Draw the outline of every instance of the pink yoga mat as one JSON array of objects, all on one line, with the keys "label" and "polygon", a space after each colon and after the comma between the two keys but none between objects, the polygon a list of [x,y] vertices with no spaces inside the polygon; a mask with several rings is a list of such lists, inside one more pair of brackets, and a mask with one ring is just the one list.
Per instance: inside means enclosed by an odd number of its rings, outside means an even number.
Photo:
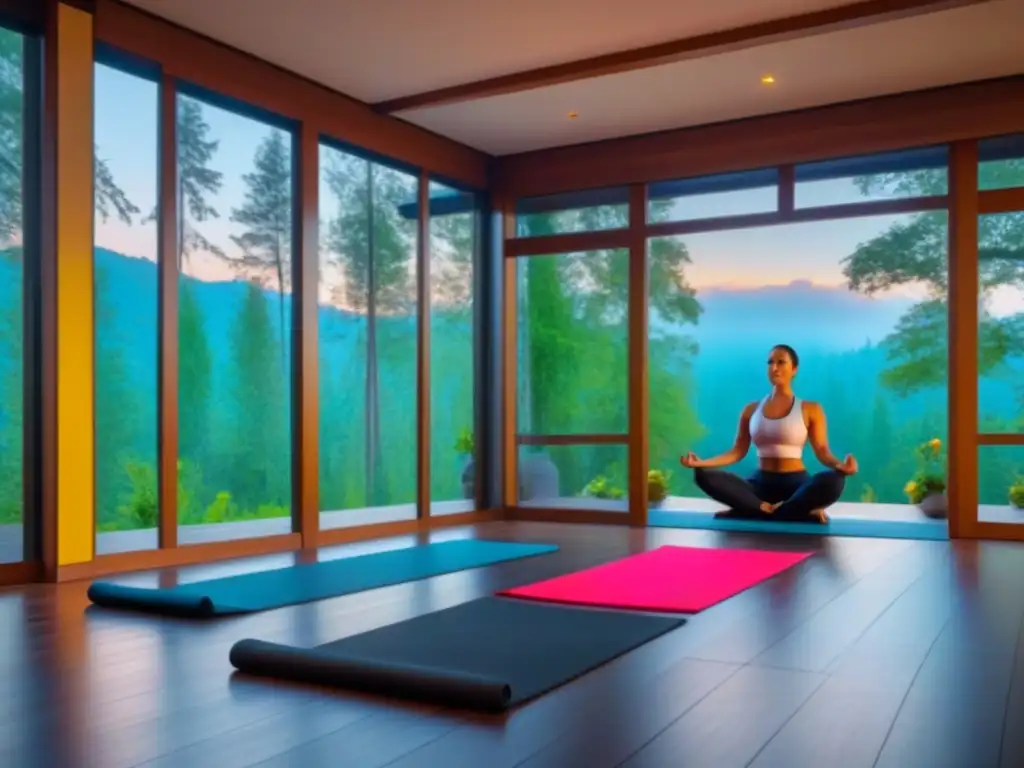
[{"label": "pink yoga mat", "polygon": [[657,549],[563,576],[499,592],[505,596],[549,602],[625,609],[692,613],[706,609],[782,572],[811,556],[810,552],[780,552],[739,549],[723,549],[664,546]]}]

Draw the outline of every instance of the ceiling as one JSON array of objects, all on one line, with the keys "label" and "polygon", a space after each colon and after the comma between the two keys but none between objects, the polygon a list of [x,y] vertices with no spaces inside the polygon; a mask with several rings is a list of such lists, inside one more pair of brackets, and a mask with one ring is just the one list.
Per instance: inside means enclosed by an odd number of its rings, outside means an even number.
[{"label": "ceiling", "polygon": [[[656,66],[397,112],[396,116],[489,153],[499,155],[792,110],[957,83],[1024,73],[1024,0],[993,0],[959,7],[787,39]],[[724,0],[702,3],[669,0],[215,0],[127,0],[133,5],[366,102],[373,103],[528,70],[847,5],[843,0]],[[766,73],[776,78],[770,87],[759,82]]]}]

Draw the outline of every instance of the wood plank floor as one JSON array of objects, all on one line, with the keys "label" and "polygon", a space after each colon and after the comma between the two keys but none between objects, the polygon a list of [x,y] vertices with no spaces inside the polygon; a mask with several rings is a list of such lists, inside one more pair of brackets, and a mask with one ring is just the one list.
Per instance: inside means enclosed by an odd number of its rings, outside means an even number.
[{"label": "wood plank floor", "polygon": [[[239,618],[201,623],[87,609],[84,583],[0,592],[0,765],[21,768],[231,768],[256,765],[268,768],[399,768],[662,768],[803,768],[1018,768],[1024,764],[1024,546],[994,542],[931,542],[737,534],[519,522],[435,532],[433,540],[470,536],[561,544],[556,554]],[[816,550],[816,558],[691,619],[686,625],[503,717],[482,716],[233,676],[227,649],[244,636],[305,645],[318,644],[489,594],[498,589],[577,570],[667,543]],[[279,567],[283,562],[336,557],[428,540],[408,537],[231,564],[230,571]],[[135,577],[132,581],[169,583],[225,574],[224,565]]]}]

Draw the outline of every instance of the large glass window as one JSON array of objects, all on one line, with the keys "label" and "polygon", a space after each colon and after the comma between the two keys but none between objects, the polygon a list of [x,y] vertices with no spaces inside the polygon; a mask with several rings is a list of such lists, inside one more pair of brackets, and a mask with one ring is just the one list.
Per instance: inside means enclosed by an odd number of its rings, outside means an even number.
[{"label": "large glass window", "polygon": [[628,188],[607,188],[520,199],[516,205],[516,237],[529,237],[558,234],[590,232],[624,228],[628,226]]},{"label": "large glass window", "polygon": [[938,146],[834,159],[797,165],[795,169],[795,208],[814,208],[823,206],[941,195],[948,193],[948,146]]},{"label": "large glass window", "polygon": [[180,214],[179,347],[179,437],[178,502],[179,542],[186,543],[281,533],[291,531],[291,359],[292,189],[292,133],[181,93],[177,100],[178,178]]},{"label": "large glass window", "polygon": [[23,533],[23,487],[22,476],[23,454],[23,290],[24,280],[23,238],[24,86],[25,38],[14,32],[0,27],[0,277],[0,417],[0,563],[19,562],[24,558]]},{"label": "large glass window", "polygon": [[624,434],[628,429],[628,321],[627,314],[629,257],[626,248],[591,252],[525,257],[518,260],[518,432],[525,435]]},{"label": "large glass window", "polygon": [[[625,434],[628,430],[628,250],[619,249],[520,258],[517,264],[518,320],[518,434],[523,436],[519,450],[520,501],[553,507],[625,508],[626,476]],[[622,435],[622,443],[558,445],[545,442],[542,436],[601,435],[603,440]]]},{"label": "large glass window", "polygon": [[156,218],[158,187],[158,83],[102,64],[95,65],[95,245],[94,252],[96,516],[97,554],[153,548],[157,546],[159,498],[157,475],[158,240]]},{"label": "large glass window", "polygon": [[671,222],[707,219],[772,212],[778,210],[779,194],[779,172],[777,168],[763,169],[652,183],[648,187],[648,206],[647,217],[649,222]]},{"label": "large glass window", "polygon": [[475,444],[474,273],[478,219],[475,196],[432,182],[430,186],[431,213],[430,230],[430,262],[431,305],[430,310],[431,514],[438,515],[469,511],[475,508],[476,455]]},{"label": "large glass window", "polygon": [[[841,458],[850,452],[859,460],[860,472],[848,480],[841,502],[830,514],[931,523],[916,505],[921,500],[914,483],[920,472],[941,471],[947,421],[947,215],[943,212],[861,218],[701,234],[650,241],[650,468],[668,476],[667,510],[707,513],[723,508],[695,488],[692,472],[679,467],[678,458],[689,450],[706,459],[731,448],[742,408],[769,393],[765,362],[774,344],[794,346],[800,358],[795,387],[799,398],[820,402],[826,411],[831,450]],[[753,448],[744,461],[728,470],[745,476],[757,466]],[[813,472],[819,466],[809,446],[803,458]],[[921,176],[922,194],[932,179]]]},{"label": "large glass window", "polygon": [[319,407],[321,529],[415,518],[417,442],[416,217],[408,217],[408,207],[417,200],[418,179],[414,176],[323,144],[320,149]]},{"label": "large glass window", "polygon": [[985,445],[978,448],[979,494],[978,520],[983,522],[1024,524],[1024,445],[1005,445],[995,446]]},{"label": "large glass window", "polygon": [[[978,371],[979,431],[990,433],[1024,433],[1024,212],[979,216],[978,226],[979,296]],[[1020,180],[1024,184],[1024,167],[1021,167]]]},{"label": "large glass window", "polygon": [[978,173],[980,190],[991,190],[1024,187],[1024,133],[985,139],[978,143],[979,162]]}]

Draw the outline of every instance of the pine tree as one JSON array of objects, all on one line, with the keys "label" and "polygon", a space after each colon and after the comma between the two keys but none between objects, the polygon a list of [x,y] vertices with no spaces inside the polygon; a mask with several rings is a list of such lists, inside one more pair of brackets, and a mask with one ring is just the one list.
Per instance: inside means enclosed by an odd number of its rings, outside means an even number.
[{"label": "pine tree", "polygon": [[331,255],[329,259],[340,265],[345,277],[345,302],[356,312],[365,313],[367,359],[365,380],[366,482],[367,504],[374,505],[387,503],[387,490],[381,470],[383,460],[381,447],[378,360],[378,315],[407,315],[414,305],[414,278],[409,269],[409,259],[415,245],[415,226],[400,219],[399,206],[410,198],[407,179],[400,173],[358,158],[332,153],[327,156],[326,181],[339,201],[338,215],[329,222],[324,242]]},{"label": "pine tree", "polygon": [[282,362],[286,347],[285,293],[290,287],[289,265],[292,240],[292,179],[290,153],[283,132],[275,129],[261,142],[254,155],[254,171],[243,175],[247,190],[243,204],[231,212],[231,221],[242,225],[246,228],[243,234],[231,238],[242,251],[242,266],[258,276],[269,266],[276,275],[276,289],[279,299],[279,327]]},{"label": "pine tree", "polygon": [[[231,370],[235,390],[231,399],[233,444],[230,452],[232,487],[240,505],[253,510],[261,504],[288,505],[289,466],[282,467],[277,459],[288,440],[285,416],[285,382],[274,362],[277,357],[277,343],[265,296],[257,285],[248,281],[238,315],[232,326],[231,336],[233,363]],[[254,414],[259,414],[259,423],[254,423]]]}]

